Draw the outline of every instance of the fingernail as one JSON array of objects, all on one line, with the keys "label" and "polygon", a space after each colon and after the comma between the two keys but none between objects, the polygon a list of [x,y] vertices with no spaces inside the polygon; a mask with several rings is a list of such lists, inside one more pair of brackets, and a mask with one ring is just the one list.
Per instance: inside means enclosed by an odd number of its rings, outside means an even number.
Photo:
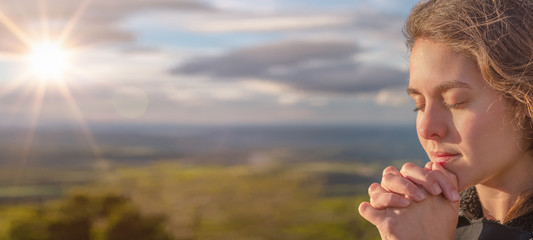
[{"label": "fingernail", "polygon": [[440,187],[436,182],[433,186],[434,193],[438,195],[438,194],[442,193],[442,189]]},{"label": "fingernail", "polygon": [[400,204],[403,206],[408,206],[410,203],[411,202],[407,199],[404,198],[400,199]]},{"label": "fingernail", "polygon": [[416,196],[418,200],[422,200],[426,198],[426,196],[419,188],[416,192]]},{"label": "fingernail", "polygon": [[458,192],[455,190],[453,190],[451,194],[451,197],[453,201],[458,201],[460,197],[459,196]]}]

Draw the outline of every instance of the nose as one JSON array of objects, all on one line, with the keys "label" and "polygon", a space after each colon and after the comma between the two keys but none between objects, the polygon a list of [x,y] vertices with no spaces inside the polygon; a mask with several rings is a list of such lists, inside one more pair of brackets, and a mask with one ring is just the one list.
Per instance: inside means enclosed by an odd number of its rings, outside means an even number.
[{"label": "nose", "polygon": [[417,130],[419,137],[428,140],[439,140],[444,138],[448,133],[449,126],[447,113],[450,112],[446,110],[439,106],[431,105],[426,104],[423,112],[419,112],[417,116]]}]

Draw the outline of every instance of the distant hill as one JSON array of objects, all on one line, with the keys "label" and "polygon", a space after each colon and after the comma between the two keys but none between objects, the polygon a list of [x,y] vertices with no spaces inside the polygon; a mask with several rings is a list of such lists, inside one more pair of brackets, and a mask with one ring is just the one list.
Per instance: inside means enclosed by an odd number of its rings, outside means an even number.
[{"label": "distant hill", "polygon": [[[387,162],[399,159],[426,159],[425,155],[417,139],[415,129],[411,126],[256,126],[170,126],[148,125],[101,125],[91,127],[91,132],[104,157],[112,162],[127,164],[134,164],[163,159],[193,159],[193,161],[215,161],[229,164],[247,162],[264,156],[283,161],[338,161]],[[35,131],[33,143],[28,155],[28,165],[67,166],[87,166],[93,163],[95,156],[87,138],[80,129],[54,126],[55,127],[40,127]],[[28,130],[23,128],[0,128],[0,164],[7,165],[18,164],[28,135]]]}]

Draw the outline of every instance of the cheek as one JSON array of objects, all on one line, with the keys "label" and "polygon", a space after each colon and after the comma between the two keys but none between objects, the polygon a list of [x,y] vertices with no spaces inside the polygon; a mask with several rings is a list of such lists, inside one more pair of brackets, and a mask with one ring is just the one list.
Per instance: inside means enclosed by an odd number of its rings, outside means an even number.
[{"label": "cheek", "polygon": [[457,135],[457,140],[464,154],[471,157],[483,157],[487,149],[492,149],[499,146],[493,146],[498,140],[498,134],[496,130],[501,127],[497,120],[487,114],[467,114],[456,121]]},{"label": "cheek", "polygon": [[472,186],[478,183],[487,176],[489,171],[491,168],[489,165],[491,154],[486,150],[487,145],[492,145],[492,136],[485,135],[491,132],[490,124],[481,116],[474,114],[462,116],[460,119],[454,119],[456,130],[456,135],[453,139],[457,144],[456,146],[463,156],[463,160],[450,167],[450,171],[457,175],[459,187],[462,191],[467,187]]},{"label": "cheek", "polygon": [[506,116],[503,108],[496,108],[491,111],[480,111],[463,116],[457,123],[457,131],[459,135],[460,142],[459,146],[465,157],[468,165],[475,167],[480,171],[493,169],[505,162],[509,156],[513,156],[517,152],[517,148],[519,140],[518,134],[514,128],[509,122]]},{"label": "cheek", "polygon": [[[421,119],[420,114],[417,114],[416,121],[416,130],[418,139],[420,143],[426,152],[427,152],[428,141],[422,137],[421,137],[419,129],[419,122]],[[429,155],[429,152],[428,153]]]},{"label": "cheek", "polygon": [[470,115],[466,115],[459,118],[454,118],[454,125],[456,129],[457,139],[458,143],[464,147],[471,148],[473,144],[475,144],[474,138],[481,137],[479,134],[482,134],[485,127],[483,122],[480,122],[479,118],[474,114]]}]

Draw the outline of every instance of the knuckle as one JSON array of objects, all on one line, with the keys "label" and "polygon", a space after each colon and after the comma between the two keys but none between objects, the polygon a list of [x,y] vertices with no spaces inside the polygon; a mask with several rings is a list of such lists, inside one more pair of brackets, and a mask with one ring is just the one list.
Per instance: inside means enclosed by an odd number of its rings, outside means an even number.
[{"label": "knuckle", "polygon": [[377,193],[373,195],[370,199],[370,204],[375,208],[381,208],[382,197],[380,193]]},{"label": "knuckle", "polygon": [[402,169],[404,171],[412,170],[413,169],[417,167],[416,165],[410,162],[403,164]]},{"label": "knuckle", "polygon": [[403,185],[406,192],[410,193],[411,194],[415,194],[418,189],[419,188],[412,183],[413,182],[408,181],[404,181]]},{"label": "knuckle", "polygon": [[424,167],[427,169],[431,170],[431,167],[433,163],[430,161],[426,163]]},{"label": "knuckle", "polygon": [[386,167],[383,171],[383,175],[384,175],[397,171],[396,168],[393,167],[393,166],[390,166]]},{"label": "knuckle", "polygon": [[388,204],[392,203],[395,199],[395,198],[394,194],[388,193],[390,194],[385,194],[387,195],[383,196],[383,201],[387,203]]},{"label": "knuckle", "polygon": [[372,196],[372,195],[380,186],[380,184],[378,183],[373,183],[369,186],[368,190],[369,196],[373,197]]},{"label": "knuckle", "polygon": [[384,208],[391,205],[391,194],[389,193],[376,193],[370,200],[372,206],[379,209]]},{"label": "knuckle", "polygon": [[446,184],[446,182],[447,184],[446,177],[442,175],[443,174],[437,171],[432,171],[430,172],[431,176],[433,176],[434,179],[441,184]]},{"label": "knuckle", "polygon": [[369,214],[369,207],[372,205],[369,203],[361,203],[359,206],[358,210],[361,216],[369,221],[371,220]]},{"label": "knuckle", "polygon": [[392,181],[393,181],[393,180],[396,176],[396,175],[392,173],[388,173],[384,175],[383,175],[382,179],[382,183],[388,183]]},{"label": "knuckle", "polygon": [[425,175],[426,181],[433,183],[437,182],[437,179],[435,175],[433,174],[436,174],[432,171],[428,172]]}]

